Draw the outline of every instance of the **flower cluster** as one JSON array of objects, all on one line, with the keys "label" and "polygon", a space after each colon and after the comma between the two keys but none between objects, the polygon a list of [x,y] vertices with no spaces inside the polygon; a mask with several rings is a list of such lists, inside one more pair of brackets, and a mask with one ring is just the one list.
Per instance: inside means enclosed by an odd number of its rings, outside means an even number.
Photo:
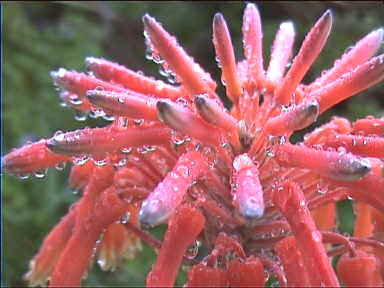
[{"label": "flower cluster", "polygon": [[[337,286],[341,285],[382,286],[384,275],[384,244],[380,238],[384,230],[384,165],[384,120],[370,117],[351,123],[346,119],[337,117],[306,135],[301,143],[291,144],[290,136],[314,123],[319,115],[343,100],[375,84],[384,78],[384,55],[374,57],[383,40],[384,29],[375,30],[360,40],[315,81],[307,85],[300,83],[323,48],[332,27],[332,15],[330,11],[325,12],[308,33],[298,53],[289,66],[295,34],[292,22],[281,23],[274,42],[268,69],[264,71],[261,20],[255,4],[248,4],[245,9],[242,28],[245,60],[236,61],[228,28],[222,14],[216,14],[213,23],[213,41],[227,97],[233,104],[228,111],[215,91],[217,84],[179,45],[177,41],[153,17],[143,16],[148,57],[160,65],[172,84],[167,84],[104,59],[86,58],[87,74],[61,68],[51,73],[54,83],[61,89],[60,97],[64,104],[84,114],[113,120],[109,126],[57,133],[52,137],[15,149],[2,158],[2,168],[9,173],[21,176],[68,162],[73,163],[69,181],[72,187],[82,191],[82,196],[46,237],[38,253],[30,263],[30,270],[25,277],[31,285],[43,285],[49,280],[49,286],[79,286],[95,256],[102,270],[115,270],[123,259],[133,259],[141,249],[142,241],[158,250],[157,260],[147,278],[147,287],[173,286],[181,263],[189,266],[186,287],[205,286],[263,286],[270,274],[277,278],[280,286]],[[354,199],[357,217],[353,237],[334,232],[336,220],[335,203],[348,198]],[[150,228],[164,223],[169,225],[161,242],[150,234]],[[207,248],[208,254],[197,257],[200,245]],[[334,270],[330,260],[341,255]]]}]

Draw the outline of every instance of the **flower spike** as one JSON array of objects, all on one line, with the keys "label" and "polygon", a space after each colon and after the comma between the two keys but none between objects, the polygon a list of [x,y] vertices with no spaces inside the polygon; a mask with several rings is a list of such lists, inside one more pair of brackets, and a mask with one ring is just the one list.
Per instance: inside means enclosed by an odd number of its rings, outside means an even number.
[{"label": "flower spike", "polygon": [[215,82],[211,78],[209,74],[203,71],[201,67],[189,56],[185,52],[178,44],[175,39],[175,38],[168,34],[154,18],[148,15],[143,16],[144,27],[153,50],[157,50],[161,57],[163,57],[166,62],[174,72],[181,79],[182,83],[191,94],[198,94],[207,93],[211,95],[215,95],[213,91],[215,90],[216,86]]},{"label": "flower spike", "polygon": [[102,108],[106,112],[115,115],[124,116],[139,119],[143,118],[147,120],[157,120],[156,99],[151,97],[150,97],[133,92],[129,92],[121,93],[95,89],[96,90],[89,90],[86,95],[89,101],[93,104]]},{"label": "flower spike", "polygon": [[155,226],[166,221],[173,213],[179,204],[182,202],[183,198],[193,181],[197,179],[202,173],[206,172],[208,168],[202,160],[202,155],[198,152],[188,152],[180,157],[174,168],[167,175],[164,179],[155,189],[143,203],[139,215],[140,223],[151,226]]},{"label": "flower spike", "polygon": [[[72,163],[69,179],[71,188],[82,192],[79,199],[45,239],[41,248],[30,264],[30,271],[24,276],[30,285],[45,285],[48,280],[51,287],[80,286],[95,258],[101,269],[113,271],[119,267],[123,258],[132,259],[141,249],[141,239],[155,250],[158,257],[146,279],[147,287],[173,286],[180,266],[189,269],[186,287],[200,287],[277,286],[269,276],[273,276],[280,287],[295,286],[339,286],[339,280],[345,285],[383,285],[384,267],[384,172],[384,120],[370,116],[354,123],[338,116],[304,136],[302,141],[294,133],[315,123],[319,114],[341,101],[384,79],[384,54],[374,57],[384,38],[384,29],[380,28],[363,37],[313,83],[304,86],[302,80],[325,44],[332,25],[332,15],[328,9],[307,35],[289,70],[285,71],[290,60],[295,36],[293,22],[281,23],[273,44],[268,70],[264,72],[261,18],[255,4],[247,4],[244,12],[242,29],[245,59],[237,63],[228,26],[222,14],[218,13],[213,18],[213,42],[226,94],[222,98],[231,100],[233,105],[228,111],[215,92],[216,83],[153,17],[143,16],[146,57],[161,65],[160,72],[172,85],[163,82],[102,58],[86,57],[86,74],[61,68],[51,73],[63,107],[74,108],[78,121],[101,116],[109,122],[105,126],[66,132],[57,131],[53,137],[23,146],[2,157],[2,169],[23,179],[33,172],[37,178],[42,178],[42,172],[53,165],[60,172],[67,162]],[[353,237],[333,231],[339,218],[336,203],[346,199],[352,200],[357,217],[354,221]],[[150,230],[160,224],[167,224],[164,239],[158,240]],[[333,256],[341,256],[335,268],[331,263]]]},{"label": "flower spike", "polygon": [[279,145],[276,152],[275,158],[281,165],[285,165],[307,169],[313,169],[317,173],[335,180],[350,181],[355,181],[361,179],[371,171],[371,164],[368,159],[355,156],[352,154],[341,154],[337,152],[329,151],[317,150],[303,146],[297,146],[290,144]]},{"label": "flower spike", "polygon": [[292,22],[283,22],[280,26],[273,44],[272,52],[270,61],[266,76],[268,80],[272,82],[277,84],[282,78],[289,60],[291,58],[295,35],[294,27]]},{"label": "flower spike", "polygon": [[320,107],[320,113],[322,113],[331,107],[345,99],[375,84],[384,79],[384,54],[373,58],[351,71],[344,74],[339,78],[333,82],[320,89],[318,89],[309,95],[309,98],[316,99],[319,101]]},{"label": "flower spike", "polygon": [[[136,128],[138,127],[118,128],[109,126],[105,128],[89,128],[65,133],[57,134],[46,142],[47,147],[52,151],[56,153],[71,156],[86,154],[104,155],[109,152],[114,152],[124,148],[131,147],[140,146],[144,144],[153,145],[167,143],[170,141],[170,130],[164,127],[154,126]],[[157,138],[152,138],[154,134]]]},{"label": "flower spike", "polygon": [[[201,212],[197,209],[188,205],[182,205],[176,212],[170,221],[169,228],[164,236],[164,240],[160,254],[152,270],[147,277],[147,287],[168,287],[173,286],[177,274],[177,270],[181,263],[182,258],[188,247],[197,237],[204,227],[205,218]],[[165,271],[164,267],[168,267]]]},{"label": "flower spike", "polygon": [[314,81],[311,85],[311,90],[319,89],[323,85],[328,84],[336,80],[341,76],[367,61],[375,54],[380,47],[382,43],[383,39],[384,29],[380,28],[372,32],[356,43],[356,44],[350,51],[343,55],[341,59],[337,60],[332,68],[325,73],[319,78]]},{"label": "flower spike", "polygon": [[218,13],[214,16],[213,27],[213,41],[220,66],[222,70],[222,80],[226,87],[227,95],[232,102],[237,103],[242,94],[242,89],[239,77],[238,78],[237,70],[233,48],[228,29],[226,22],[222,14]]},{"label": "flower spike", "polygon": [[330,10],[327,10],[310,31],[306,37],[297,55],[294,60],[290,69],[285,76],[282,82],[275,93],[275,97],[280,104],[285,105],[289,104],[290,100],[298,85],[305,75],[308,70],[319,54],[326,42],[332,26],[332,15]]},{"label": "flower spike", "polygon": [[244,45],[244,54],[247,61],[249,73],[249,77],[254,80],[258,83],[264,79],[263,56],[262,44],[262,40],[263,36],[260,16],[257,8],[255,4],[249,3],[246,7],[244,12],[242,29]]},{"label": "flower spike", "polygon": [[86,57],[85,62],[87,67],[96,77],[108,82],[115,83],[121,85],[125,88],[140,93],[153,95],[160,98],[168,98],[174,100],[176,100],[181,97],[185,97],[185,92],[179,87],[175,87],[171,85],[167,84],[160,80],[154,80],[143,75],[139,72],[135,72],[121,65],[109,61],[105,59],[90,57]]}]

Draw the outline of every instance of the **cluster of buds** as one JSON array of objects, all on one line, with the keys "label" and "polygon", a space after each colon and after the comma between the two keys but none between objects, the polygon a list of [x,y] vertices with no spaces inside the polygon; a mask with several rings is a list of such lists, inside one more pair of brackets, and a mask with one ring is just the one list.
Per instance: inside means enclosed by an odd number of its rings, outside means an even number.
[{"label": "cluster of buds", "polygon": [[[173,84],[168,84],[104,59],[86,58],[89,74],[60,69],[51,73],[54,83],[62,89],[60,97],[63,102],[83,115],[106,118],[114,122],[106,127],[56,133],[52,138],[44,139],[12,151],[2,158],[2,167],[6,172],[22,176],[69,162],[73,163],[69,183],[83,194],[45,239],[38,253],[31,262],[30,270],[25,277],[31,285],[70,286],[79,286],[95,256],[102,270],[115,270],[124,258],[132,259],[141,249],[141,241],[153,247],[159,255],[147,278],[147,287],[173,286],[181,264],[189,266],[186,287],[207,286],[214,287],[263,286],[272,274],[282,286],[327,286],[336,287],[340,285],[382,286],[384,277],[384,243],[380,236],[384,231],[384,156],[384,120],[370,117],[351,123],[346,119],[337,117],[306,135],[301,143],[290,143],[291,134],[314,123],[319,115],[343,100],[381,81],[384,77],[384,55],[374,56],[383,41],[383,29],[375,30],[360,40],[325,72],[311,84],[301,84],[303,78],[325,44],[332,26],[332,15],[330,11],[325,12],[308,33],[298,53],[287,70],[292,53],[295,31],[292,22],[281,23],[274,41],[268,70],[264,70],[262,44],[262,30],[259,12],[254,4],[248,4],[245,9],[242,27],[245,59],[237,62],[226,22],[220,13],[215,15],[213,23],[213,42],[231,108],[227,110],[216,93],[216,83],[179,45],[177,41],[152,17],[145,15],[143,19],[149,58],[162,66],[162,71]],[[354,199],[356,217],[354,235],[343,235],[334,231],[336,223],[335,203],[345,199]],[[151,228],[164,223],[168,225],[163,240],[159,241],[150,232]],[[335,268],[330,264],[335,256],[341,256]],[[204,256],[197,250],[201,246],[206,247]]]}]

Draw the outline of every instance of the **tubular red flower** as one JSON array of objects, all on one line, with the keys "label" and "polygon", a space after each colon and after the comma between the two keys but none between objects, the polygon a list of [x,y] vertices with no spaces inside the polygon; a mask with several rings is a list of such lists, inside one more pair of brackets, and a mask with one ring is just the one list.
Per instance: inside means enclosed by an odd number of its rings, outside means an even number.
[{"label": "tubular red flower", "polygon": [[[384,243],[380,238],[384,230],[384,165],[380,159],[384,157],[384,120],[370,117],[352,123],[344,118],[337,117],[304,136],[303,142],[292,144],[290,139],[294,132],[312,125],[320,114],[339,102],[384,79],[384,55],[371,58],[379,48],[383,38],[383,29],[377,29],[363,38],[327,71],[312,83],[304,86],[301,81],[325,44],[332,24],[332,15],[328,10],[308,33],[288,72],[284,75],[294,44],[295,31],[291,21],[281,24],[274,42],[268,71],[263,71],[262,28],[259,12],[254,4],[246,4],[242,28],[245,60],[237,63],[229,30],[222,14],[215,14],[213,25],[213,40],[227,96],[233,103],[232,108],[226,109],[215,91],[216,83],[157,21],[147,14],[143,18],[148,57],[161,65],[161,75],[167,75],[173,86],[104,59],[89,57],[85,60],[90,75],[61,68],[51,73],[55,85],[62,89],[59,96],[63,104],[76,110],[81,121],[86,113],[95,118],[101,116],[113,123],[101,128],[88,128],[64,133],[58,130],[51,139],[44,139],[12,151],[2,158],[2,168],[7,172],[21,176],[54,166],[62,170],[65,162],[73,162],[69,180],[71,188],[83,191],[81,198],[45,239],[40,250],[31,263],[31,271],[25,276],[31,285],[39,285],[50,279],[50,286],[79,286],[95,255],[102,270],[115,270],[124,258],[133,258],[140,249],[140,238],[158,252],[158,258],[147,278],[147,286],[170,286],[174,284],[180,264],[189,266],[187,287],[204,286],[263,286],[270,274],[276,277],[280,286],[339,286],[336,270],[343,284],[382,285],[384,253]],[[354,200],[357,218],[354,224],[355,238],[332,231],[337,221],[336,203],[347,198]],[[163,223],[168,224],[163,241],[159,239],[144,230]],[[331,256],[342,255],[334,271],[330,262]],[[360,279],[354,277],[360,266],[364,265]],[[340,245],[334,249],[330,244]]]},{"label": "tubular red flower", "polygon": [[286,183],[281,191],[275,190],[274,201],[288,221],[298,243],[298,247],[301,253],[309,275],[311,285],[316,286],[323,286],[338,287],[339,285],[337,278],[330,264],[324,247],[321,242],[322,238],[321,233],[317,230],[306,205],[306,200],[300,188],[296,185],[292,183]]},{"label": "tubular red flower", "polygon": [[[165,236],[161,251],[155,265],[147,277],[147,287],[172,286],[176,278],[177,270],[181,263],[182,258],[189,245],[194,241],[204,227],[205,219],[203,215],[195,208],[188,206],[181,206],[170,221],[168,230]],[[162,268],[167,267],[167,270]]]}]

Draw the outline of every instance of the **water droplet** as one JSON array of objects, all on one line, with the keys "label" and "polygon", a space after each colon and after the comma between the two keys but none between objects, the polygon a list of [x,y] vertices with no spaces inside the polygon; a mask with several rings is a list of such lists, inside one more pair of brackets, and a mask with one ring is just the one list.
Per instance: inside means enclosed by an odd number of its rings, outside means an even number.
[{"label": "water droplet", "polygon": [[101,117],[104,119],[108,121],[114,121],[115,119],[115,117],[113,115],[105,114]]},{"label": "water droplet", "polygon": [[47,169],[45,170],[38,171],[34,173],[34,176],[39,179],[43,179],[46,175]]},{"label": "water droplet", "polygon": [[114,163],[114,166],[118,168],[120,167],[124,167],[127,163],[127,159],[126,158],[122,158],[124,159],[120,159],[117,163]]},{"label": "water droplet", "polygon": [[77,157],[75,157],[73,159],[73,164],[77,166],[81,166],[85,164],[90,159],[89,156],[85,155]]},{"label": "water droplet", "polygon": [[136,119],[135,121],[134,119],[134,123],[136,126],[140,126],[144,123],[144,119]]},{"label": "water droplet", "polygon": [[63,171],[66,165],[66,162],[63,162],[58,164],[55,166],[55,168],[58,172],[59,171]]},{"label": "water droplet", "polygon": [[195,258],[198,254],[199,248],[202,242],[196,241],[191,245],[189,246],[185,254],[185,257],[191,260]]},{"label": "water droplet", "polygon": [[71,104],[75,106],[78,106],[82,104],[83,102],[83,100],[75,95],[75,97],[70,97],[69,102]]},{"label": "water droplet", "polygon": [[76,121],[84,121],[86,120],[88,115],[86,115],[88,114],[81,111],[76,110],[75,112],[75,116],[74,117]]},{"label": "water droplet", "polygon": [[121,217],[120,222],[121,224],[125,224],[128,223],[129,220],[131,216],[131,213],[129,212],[127,212]]},{"label": "water droplet", "polygon": [[24,180],[28,179],[30,176],[30,174],[20,174],[18,175],[17,175],[19,179]]},{"label": "water droplet", "polygon": [[125,154],[130,154],[132,152],[132,148],[130,147],[125,147],[127,148],[123,148],[122,147],[121,152]]},{"label": "water droplet", "polygon": [[94,164],[98,167],[102,167],[106,165],[108,162],[108,160],[106,159],[97,160],[93,159]]},{"label": "water droplet", "polygon": [[267,148],[266,151],[266,155],[265,153],[266,157],[273,158],[275,155],[272,149],[271,148]]}]

